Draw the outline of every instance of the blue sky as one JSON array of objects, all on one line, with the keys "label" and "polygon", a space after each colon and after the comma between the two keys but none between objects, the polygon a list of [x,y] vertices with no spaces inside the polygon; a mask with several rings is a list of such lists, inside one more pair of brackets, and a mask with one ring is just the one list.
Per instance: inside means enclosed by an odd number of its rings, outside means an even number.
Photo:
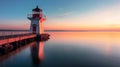
[{"label": "blue sky", "polygon": [[[0,29],[11,29],[15,28],[22,29],[29,29],[29,26],[30,22],[27,18],[27,14],[31,13],[31,10],[36,7],[36,5],[43,9],[43,14],[45,14],[47,18],[47,21],[45,23],[45,28],[48,29],[53,29],[57,27],[60,27],[57,29],[63,29],[66,24],[66,29],[75,28],[73,29],[78,29],[82,27],[86,27],[99,25],[103,25],[103,26],[107,24],[108,25],[114,24],[118,24],[118,20],[117,23],[113,23],[114,20],[109,21],[109,22],[105,20],[105,22],[101,21],[101,24],[99,21],[104,19],[99,19],[98,18],[104,17],[104,12],[109,11],[110,11],[110,15],[112,12],[114,16],[115,16],[119,13],[115,14],[116,12],[115,11],[119,9],[120,3],[120,1],[118,0],[1,0],[0,3]],[[109,17],[105,17],[107,19],[112,19]],[[63,26],[63,28],[59,28],[62,26]],[[91,21],[90,18],[93,19]],[[111,10],[115,9],[114,10],[114,11]],[[94,19],[95,18],[96,22]],[[101,12],[101,16],[100,14]],[[96,16],[94,17],[92,16]],[[88,22],[89,21],[91,22]],[[25,27],[22,27],[23,26]]]}]

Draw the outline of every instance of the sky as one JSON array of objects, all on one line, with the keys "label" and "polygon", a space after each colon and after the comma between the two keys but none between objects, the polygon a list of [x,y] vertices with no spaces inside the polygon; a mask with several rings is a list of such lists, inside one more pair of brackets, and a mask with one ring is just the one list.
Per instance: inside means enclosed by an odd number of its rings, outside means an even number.
[{"label": "sky", "polygon": [[0,0],[0,29],[11,29],[24,30],[28,30],[30,26],[30,22],[27,18],[27,14],[31,14],[32,9],[36,7],[37,4],[42,10],[43,8],[43,14],[46,15],[47,20],[44,22],[44,26],[46,30],[88,30],[109,29],[120,29],[120,0]]}]

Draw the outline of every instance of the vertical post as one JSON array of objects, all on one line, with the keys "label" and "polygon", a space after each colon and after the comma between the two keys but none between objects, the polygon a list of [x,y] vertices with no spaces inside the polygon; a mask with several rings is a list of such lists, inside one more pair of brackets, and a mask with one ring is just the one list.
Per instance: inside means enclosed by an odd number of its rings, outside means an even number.
[{"label": "vertical post", "polygon": [[19,43],[20,41],[19,45],[21,45],[21,39],[19,35]]},{"label": "vertical post", "polygon": [[4,32],[2,32],[2,39],[4,39]]},{"label": "vertical post", "polygon": [[13,32],[11,32],[11,39],[13,36]]},{"label": "vertical post", "polygon": [[7,44],[9,44],[9,38],[7,38]]}]

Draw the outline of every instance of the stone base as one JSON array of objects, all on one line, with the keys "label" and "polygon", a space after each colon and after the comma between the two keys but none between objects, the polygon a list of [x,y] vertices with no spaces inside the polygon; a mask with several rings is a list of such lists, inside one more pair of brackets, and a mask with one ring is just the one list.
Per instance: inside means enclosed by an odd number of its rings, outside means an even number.
[{"label": "stone base", "polygon": [[48,40],[50,35],[48,34],[39,34],[38,36],[37,34],[36,40],[39,41],[47,41]]}]

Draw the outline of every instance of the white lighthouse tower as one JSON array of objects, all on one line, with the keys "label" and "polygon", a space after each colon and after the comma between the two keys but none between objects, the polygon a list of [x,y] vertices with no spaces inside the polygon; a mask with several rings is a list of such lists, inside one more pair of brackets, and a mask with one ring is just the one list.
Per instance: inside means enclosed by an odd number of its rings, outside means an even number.
[{"label": "white lighthouse tower", "polygon": [[36,34],[39,35],[44,33],[44,31],[43,20],[44,22],[46,18],[44,17],[43,17],[42,13],[42,9],[41,9],[37,6],[35,6],[37,7],[32,10],[32,14],[28,15],[28,18],[31,22],[30,29],[30,33]]}]

